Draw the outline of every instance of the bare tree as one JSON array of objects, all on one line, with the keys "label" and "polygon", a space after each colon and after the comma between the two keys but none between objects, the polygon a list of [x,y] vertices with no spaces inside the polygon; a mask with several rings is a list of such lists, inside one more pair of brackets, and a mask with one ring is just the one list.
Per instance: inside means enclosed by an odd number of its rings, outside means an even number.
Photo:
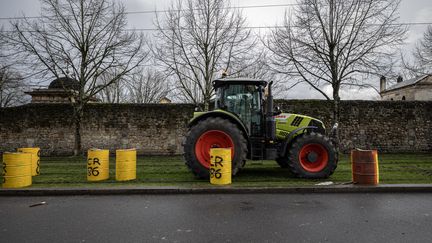
[{"label": "bare tree", "polygon": [[[33,21],[25,16],[23,21],[11,23],[13,27],[10,37],[3,34],[2,38],[7,38],[8,44],[16,50],[18,55],[27,60],[26,64],[35,71],[42,71],[48,76],[62,77],[67,76],[78,81],[79,85],[77,92],[73,92],[72,103],[74,112],[73,119],[75,126],[75,138],[74,155],[80,154],[81,148],[81,122],[85,105],[105,87],[115,82],[145,61],[147,54],[143,51],[144,37],[132,32],[125,31],[126,23],[125,9],[122,4],[105,0],[41,0],[42,6],[42,17]],[[103,84],[97,82],[98,78],[112,69],[120,70]]]},{"label": "bare tree", "polygon": [[[298,5],[292,12],[292,19],[287,12],[282,28],[273,30],[269,36],[266,44],[273,55],[272,67],[279,72],[290,76],[295,83],[304,82],[323,95],[326,99],[334,101],[333,118],[334,122],[339,122],[339,92],[342,86],[367,86],[363,81],[373,74],[385,74],[391,65],[391,61],[398,47],[404,40],[406,29],[397,24],[398,17],[397,10],[401,0],[299,0]],[[331,97],[322,90],[326,86],[331,86],[333,91]]]},{"label": "bare tree", "polygon": [[161,72],[156,70],[144,69],[138,69],[138,71],[133,74],[131,80],[129,80],[127,87],[129,91],[130,102],[135,103],[158,103],[162,98],[167,97],[170,90],[169,84],[166,80],[165,75]]},{"label": "bare tree", "polygon": [[0,108],[21,105],[28,101],[24,93],[26,86],[24,80],[20,74],[12,69],[9,65],[0,65]]},{"label": "bare tree", "polygon": [[[131,73],[123,77],[117,81],[107,86],[98,94],[98,98],[103,102],[110,103],[158,103],[162,98],[167,97],[170,91],[170,86],[166,79],[165,75],[160,71],[148,68],[138,68]],[[99,82],[104,84],[106,80],[110,80],[110,75],[116,75],[108,73],[106,77],[100,77]]]},{"label": "bare tree", "polygon": [[413,53],[414,60],[410,63],[406,63],[405,58],[402,58],[404,65],[408,71],[408,75],[405,76],[411,76],[428,75],[432,74],[432,26],[428,26],[425,33],[424,33],[423,37],[418,43]]},{"label": "bare tree", "polygon": [[269,81],[273,81],[272,92],[275,97],[280,97],[284,95],[287,91],[295,86],[294,86],[285,80],[287,78],[273,71],[270,65],[271,61],[268,56],[268,51],[262,46],[259,48],[255,48],[255,50],[250,50],[249,54],[253,54],[254,58],[247,58],[241,62],[237,62],[232,64],[231,70],[234,70],[234,73],[230,73],[230,76],[235,77],[246,77],[255,79],[259,79]]},{"label": "bare tree", "polygon": [[99,85],[106,86],[97,94],[97,98],[101,101],[105,103],[122,103],[127,102],[130,98],[128,91],[128,87],[127,80],[129,75],[124,76],[114,82],[110,82],[114,77],[118,75],[117,69],[111,69],[104,74],[99,76],[98,81],[97,81]]},{"label": "bare tree", "polygon": [[418,71],[424,74],[431,74],[432,72],[432,26],[429,26],[424,34],[423,39],[420,41],[415,50],[414,56],[418,64],[420,70]]},{"label": "bare tree", "polygon": [[[21,74],[12,67],[17,64],[10,60],[13,59],[6,53],[6,49],[5,45],[4,38],[0,38],[0,108],[3,107],[15,106],[23,104],[27,101],[26,97],[24,93],[26,87],[24,79]],[[0,29],[0,33],[4,32],[3,25]]]},{"label": "bare tree", "polygon": [[245,21],[240,12],[229,9],[229,0],[189,0],[183,1],[179,0],[170,7],[162,22],[158,17],[156,21],[158,32],[156,36],[157,40],[154,50],[155,56],[168,75],[173,79],[179,93],[179,99],[196,104],[204,103],[204,110],[208,110],[210,100],[213,94],[212,80],[224,70],[230,70],[234,63],[244,59],[249,50],[253,47],[255,41],[251,39],[251,31],[244,28]]}]

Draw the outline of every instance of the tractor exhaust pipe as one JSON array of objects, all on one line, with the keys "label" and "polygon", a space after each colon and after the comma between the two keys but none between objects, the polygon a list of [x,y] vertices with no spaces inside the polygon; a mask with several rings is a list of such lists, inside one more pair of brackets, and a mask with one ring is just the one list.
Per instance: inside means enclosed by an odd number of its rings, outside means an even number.
[{"label": "tractor exhaust pipe", "polygon": [[266,118],[266,135],[267,141],[274,141],[276,138],[276,126],[274,116],[273,100],[272,91],[272,87],[273,81],[271,81],[268,85],[268,93],[266,103],[266,111],[267,109]]}]

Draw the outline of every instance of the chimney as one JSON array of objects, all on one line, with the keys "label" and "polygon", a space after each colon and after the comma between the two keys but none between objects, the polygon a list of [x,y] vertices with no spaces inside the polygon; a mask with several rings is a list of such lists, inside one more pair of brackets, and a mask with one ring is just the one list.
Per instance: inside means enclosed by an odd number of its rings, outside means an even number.
[{"label": "chimney", "polygon": [[385,76],[381,76],[380,81],[380,92],[382,92],[386,90],[386,78]]},{"label": "chimney", "polygon": [[403,80],[402,76],[398,76],[397,81],[397,83],[399,83],[403,82]]}]

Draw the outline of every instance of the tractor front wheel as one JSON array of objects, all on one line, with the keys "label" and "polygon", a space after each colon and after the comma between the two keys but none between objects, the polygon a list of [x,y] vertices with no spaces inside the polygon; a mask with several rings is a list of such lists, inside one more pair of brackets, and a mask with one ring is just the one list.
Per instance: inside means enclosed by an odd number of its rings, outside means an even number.
[{"label": "tractor front wheel", "polygon": [[247,142],[242,133],[236,125],[225,119],[218,117],[209,117],[199,122],[191,128],[186,136],[186,139],[184,145],[184,154],[185,162],[189,169],[199,178],[209,178],[210,158],[210,148],[231,148],[232,160],[232,175],[235,175],[239,171],[246,161],[247,147]]},{"label": "tractor front wheel", "polygon": [[288,152],[288,160],[286,161],[292,173],[298,177],[305,178],[328,178],[336,169],[338,161],[338,156],[335,147],[328,138],[321,134],[315,133],[311,133],[309,134],[305,134],[295,140]]}]

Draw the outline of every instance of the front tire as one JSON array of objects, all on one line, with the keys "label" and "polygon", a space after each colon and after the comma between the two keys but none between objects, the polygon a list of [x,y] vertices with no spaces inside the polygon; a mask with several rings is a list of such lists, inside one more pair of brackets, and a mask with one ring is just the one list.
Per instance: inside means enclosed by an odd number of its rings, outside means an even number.
[{"label": "front tire", "polygon": [[227,120],[219,117],[209,117],[199,122],[191,128],[186,136],[184,147],[184,158],[186,164],[193,174],[199,178],[205,179],[209,178],[210,156],[209,152],[211,148],[232,148],[232,175],[236,175],[246,161],[247,147],[247,142],[239,128],[234,124]]},{"label": "front tire", "polygon": [[301,135],[294,141],[291,147],[288,151],[288,160],[286,161],[292,173],[296,176],[302,178],[310,178],[314,179],[319,178],[328,178],[336,169],[338,161],[338,156],[335,147],[328,138],[321,134],[315,133]]}]

